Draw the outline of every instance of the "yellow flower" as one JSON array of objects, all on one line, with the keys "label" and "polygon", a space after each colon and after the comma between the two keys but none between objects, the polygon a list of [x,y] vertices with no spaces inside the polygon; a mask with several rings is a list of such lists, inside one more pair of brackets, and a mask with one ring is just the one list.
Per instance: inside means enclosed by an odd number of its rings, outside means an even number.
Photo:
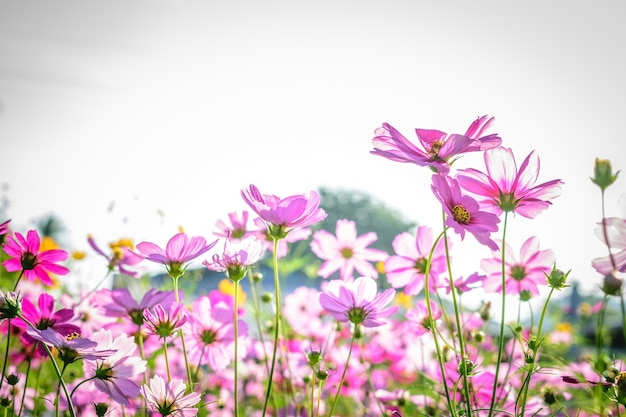
[{"label": "yellow flower", "polygon": [[56,249],[59,249],[59,245],[55,242],[53,238],[49,236],[44,236],[40,244],[40,251],[44,251]]},{"label": "yellow flower", "polygon": [[71,253],[71,255],[72,259],[77,260],[81,260],[85,258],[86,256],[86,251],[76,250]]},{"label": "yellow flower", "polygon": [[380,261],[375,264],[375,267],[378,273],[383,274],[385,273],[385,265],[384,261]]},{"label": "yellow flower", "polygon": [[[234,297],[235,289],[235,284],[232,280],[228,279],[223,279],[219,282],[218,287],[219,291],[225,294],[230,295]],[[241,305],[245,303],[246,299],[246,294],[243,290],[241,286],[239,286],[239,304]]]},{"label": "yellow flower", "polygon": [[406,309],[411,308],[413,305],[413,298],[411,295],[407,295],[403,292],[397,292],[395,297],[394,304],[398,305]]},{"label": "yellow flower", "polygon": [[555,325],[555,331],[559,332],[563,332],[572,333],[573,329],[571,324],[568,322],[562,322]]}]

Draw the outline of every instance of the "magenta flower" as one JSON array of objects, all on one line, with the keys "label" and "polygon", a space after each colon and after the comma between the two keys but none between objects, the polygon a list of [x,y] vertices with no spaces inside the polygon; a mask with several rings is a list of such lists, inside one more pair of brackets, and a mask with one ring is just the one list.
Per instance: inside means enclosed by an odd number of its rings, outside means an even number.
[{"label": "magenta flower", "polygon": [[26,238],[21,234],[16,232],[12,238],[6,240],[3,245],[4,251],[12,258],[2,262],[8,272],[22,271],[24,277],[31,281],[36,281],[37,277],[44,285],[52,286],[53,284],[49,274],[65,275],[69,272],[68,268],[57,264],[57,262],[65,261],[68,257],[68,252],[60,249],[56,249],[40,251],[40,238],[37,230],[29,230]]},{"label": "magenta flower", "polygon": [[[407,232],[403,232],[395,237],[392,243],[395,255],[390,256],[385,262],[385,269],[389,284],[395,288],[404,288],[404,293],[408,295],[416,295],[424,289],[425,283],[425,274],[429,255],[434,245],[433,230],[426,226],[419,226],[414,236]],[[429,289],[434,292],[440,285],[440,275],[445,272],[447,267],[444,242],[441,238],[433,251],[429,273]],[[448,246],[451,247],[451,241]]]},{"label": "magenta flower", "polygon": [[97,360],[84,360],[84,373],[85,377],[92,379],[96,388],[118,403],[126,406],[130,405],[129,398],[137,397],[141,389],[135,381],[146,371],[146,361],[141,359],[136,353],[137,347],[133,337],[121,334],[114,338],[110,330],[103,329],[94,333],[90,339],[97,343],[98,350],[111,350],[116,352],[106,358]]},{"label": "magenta flower", "polygon": [[224,243],[224,250],[222,254],[214,254],[211,261],[204,261],[203,263],[209,270],[226,272],[228,277],[235,281],[241,280],[245,275],[248,266],[256,264],[259,260],[263,252],[263,245],[257,236],[253,235],[238,241],[232,241],[228,237]]},{"label": "magenta flower", "polygon": [[439,174],[435,174],[432,178],[432,191],[442,204],[447,217],[445,222],[446,226],[450,227],[464,239],[466,231],[470,233],[482,244],[487,246],[493,250],[498,250],[498,245],[490,238],[490,234],[498,230],[499,218],[495,214],[481,211],[478,202],[471,197],[462,194],[458,182],[453,178]]},{"label": "magenta flower", "polygon": [[357,236],[356,222],[349,220],[341,219],[336,222],[336,236],[325,230],[320,230],[314,233],[311,248],[314,254],[324,261],[318,271],[318,275],[327,279],[334,271],[339,271],[340,280],[353,281],[355,269],[360,276],[378,277],[378,272],[370,262],[384,261],[388,256],[385,251],[367,247],[377,240],[376,233],[370,232]]},{"label": "magenta flower", "polygon": [[136,325],[140,327],[144,322],[143,314],[145,310],[153,307],[160,303],[164,308],[168,308],[175,300],[175,296],[173,291],[161,291],[154,288],[149,288],[138,303],[127,288],[117,288],[112,290],[106,289],[100,290],[96,299],[95,304],[104,310],[104,315],[109,317],[128,318]]},{"label": "magenta flower", "polygon": [[416,302],[415,307],[408,309],[405,314],[407,320],[406,325],[414,334],[420,336],[425,334],[431,332],[432,326],[436,325],[436,320],[441,319],[442,313],[431,300],[430,304],[432,315],[432,322],[430,319],[428,311],[428,307],[425,300],[423,299]]},{"label": "magenta flower", "polygon": [[145,384],[141,387],[141,392],[147,401],[148,406],[151,411],[159,414],[164,417],[168,416],[177,417],[192,417],[197,415],[198,410],[195,406],[201,399],[200,394],[195,392],[185,394],[186,386],[180,379],[173,379],[167,384],[160,375],[156,375],[151,378],[149,385]]},{"label": "magenta flower", "polygon": [[[276,247],[276,255],[278,259],[285,257],[289,251],[289,244],[308,239],[312,232],[310,227],[302,227],[300,228],[292,229],[286,236],[278,241]],[[261,240],[263,247],[263,252],[268,251],[273,254],[274,250],[274,239],[271,235],[266,223],[258,216],[254,221],[255,226],[260,228],[251,232]]]},{"label": "magenta flower", "polygon": [[[546,285],[546,274],[551,272],[554,261],[554,254],[552,250],[539,250],[539,239],[533,236],[526,240],[523,244],[520,250],[519,256],[513,251],[510,245],[506,244],[504,249],[506,282],[506,294],[518,294],[525,292],[535,296],[539,294],[539,285]],[[488,292],[497,292],[502,290],[502,261],[501,256],[494,251],[493,258],[485,259],[481,261],[481,267],[487,274],[487,278],[483,283],[483,289]]]},{"label": "magenta flower", "polygon": [[361,324],[365,327],[377,327],[385,324],[384,318],[391,316],[398,310],[398,306],[386,306],[392,301],[396,291],[392,289],[386,289],[381,293],[377,293],[377,283],[372,277],[360,277],[351,282],[336,280],[329,281],[319,296],[319,302],[334,318],[340,322],[346,323],[350,322],[356,325]]},{"label": "magenta flower", "polygon": [[307,194],[297,194],[281,199],[275,195],[261,194],[257,187],[251,184],[248,188],[242,190],[241,194],[244,200],[260,217],[266,224],[270,233],[274,238],[283,239],[291,229],[310,226],[325,219],[327,215],[323,209],[319,208],[320,197],[316,191],[312,191]]},{"label": "magenta flower", "polygon": [[[44,330],[48,328],[52,328],[63,336],[65,336],[76,333],[80,333],[80,329],[77,325],[70,323],[74,318],[74,311],[70,309],[60,309],[54,312],[55,303],[55,299],[50,295],[46,293],[41,293],[38,299],[38,306],[36,306],[27,298],[22,299],[22,316],[25,319],[39,330]],[[12,324],[25,330],[30,327],[25,321],[20,318],[14,318]],[[35,340],[28,333],[24,332],[21,336],[22,342],[27,345],[32,344]],[[36,351],[41,355],[46,355],[46,350],[41,344]]]},{"label": "magenta flower", "polygon": [[81,359],[90,360],[104,359],[116,352],[113,350],[96,350],[97,343],[87,338],[83,338],[77,333],[64,336],[52,328],[48,328],[41,330],[30,327],[25,331],[34,339],[37,340],[57,349],[59,353],[59,357],[65,364],[69,364]]},{"label": "magenta flower", "polygon": [[109,271],[113,271],[116,267],[120,273],[136,278],[140,278],[140,273],[127,268],[135,266],[143,260],[144,258],[132,252],[132,247],[117,243],[118,244],[111,244],[112,253],[110,254],[105,253],[102,249],[98,247],[91,235],[89,235],[87,239],[88,243],[96,253],[102,256],[107,260],[108,264],[107,266]]},{"label": "magenta flower", "polygon": [[3,237],[8,234],[10,230],[8,226],[11,221],[11,219],[9,219],[2,223],[0,223],[0,237]]},{"label": "magenta flower", "polygon": [[440,130],[414,129],[421,144],[422,149],[415,145],[389,124],[384,123],[382,127],[376,130],[372,143],[374,150],[370,151],[371,154],[382,156],[393,161],[416,164],[420,166],[428,166],[436,172],[444,174],[448,173],[451,165],[459,154],[470,152],[479,151],[495,148],[501,144],[501,139],[496,133],[480,137],[495,119],[482,116],[475,120],[470,126],[464,135],[454,134],[448,135]]},{"label": "magenta flower", "polygon": [[197,258],[207,252],[217,243],[218,239],[208,245],[204,237],[192,237],[191,239],[184,233],[178,233],[169,240],[165,249],[163,249],[155,244],[150,242],[141,242],[136,247],[142,257],[149,261],[165,265],[170,276],[177,278],[183,274],[187,266],[187,263]]},{"label": "magenta flower", "polygon": [[156,335],[163,339],[173,336],[175,332],[181,328],[187,321],[187,315],[182,309],[183,305],[178,303],[172,303],[167,310],[160,303],[150,309],[144,310],[143,316],[145,325],[148,333]]},{"label": "magenta flower", "polygon": [[456,178],[462,188],[471,193],[484,198],[480,203],[485,207],[499,215],[503,212],[514,212],[528,218],[533,218],[552,204],[549,200],[558,197],[561,193],[562,181],[558,179],[535,185],[540,171],[540,160],[534,150],[527,156],[518,171],[514,156],[511,149],[500,146],[484,153],[487,174],[471,168],[460,170]]}]

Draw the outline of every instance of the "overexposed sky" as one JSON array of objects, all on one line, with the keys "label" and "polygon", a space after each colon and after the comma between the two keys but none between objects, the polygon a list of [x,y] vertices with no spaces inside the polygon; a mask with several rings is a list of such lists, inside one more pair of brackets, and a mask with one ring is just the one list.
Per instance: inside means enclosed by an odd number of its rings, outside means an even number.
[{"label": "overexposed sky", "polygon": [[[227,2],[114,1],[110,2],[54,1],[0,2],[0,144],[3,150],[0,176],[14,230],[27,230],[35,219],[53,212],[68,226],[68,249],[88,249],[84,237],[91,232],[102,245],[124,236],[164,245],[181,224],[189,234],[211,237],[215,222],[231,211],[246,209],[239,191],[252,182],[264,193],[286,196],[322,186],[367,191],[417,222],[440,228],[440,208],[430,190],[430,172],[426,169],[369,155],[374,130],[386,121],[414,140],[413,128],[430,128],[461,134],[478,115],[489,114],[496,118],[493,129],[515,153],[519,163],[534,148],[542,159],[541,182],[560,177],[566,184],[555,205],[532,222],[520,217],[512,219],[507,237],[516,248],[533,233],[540,236],[542,248],[554,249],[559,267],[573,270],[572,277],[591,287],[601,280],[590,265],[592,258],[607,254],[592,231],[601,214],[600,191],[589,181],[595,157],[610,158],[616,169],[626,169],[624,124],[626,108],[626,60],[623,43],[626,38],[626,6],[617,0],[600,2],[403,1]],[[455,248],[467,262],[459,274],[468,274],[489,251],[474,244],[471,237]],[[626,177],[607,192],[607,214],[621,215],[617,198],[626,191]],[[468,155],[454,166],[484,168],[481,155]]]}]

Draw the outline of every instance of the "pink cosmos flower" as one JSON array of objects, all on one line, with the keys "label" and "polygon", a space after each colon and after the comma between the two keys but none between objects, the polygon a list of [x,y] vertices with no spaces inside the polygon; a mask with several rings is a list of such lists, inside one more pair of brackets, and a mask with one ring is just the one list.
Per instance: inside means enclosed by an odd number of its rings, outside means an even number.
[{"label": "pink cosmos flower", "polygon": [[314,253],[324,261],[317,272],[322,278],[327,278],[338,269],[340,279],[350,281],[354,279],[355,270],[362,276],[369,276],[374,278],[378,277],[378,272],[370,262],[384,261],[388,256],[385,251],[367,247],[372,243],[376,241],[377,237],[376,233],[370,232],[357,236],[356,222],[345,219],[339,219],[336,224],[336,236],[325,230],[320,230],[314,233],[311,248]]},{"label": "pink cosmos flower", "polygon": [[[308,227],[302,227],[300,228],[292,229],[286,236],[277,242],[276,255],[278,259],[285,257],[289,251],[289,244],[308,239],[313,231]],[[270,231],[264,221],[259,216],[254,220],[254,224],[260,228],[251,232],[259,238],[263,245],[263,252],[268,251],[273,254],[274,248],[274,238],[271,236]]]},{"label": "pink cosmos flower", "polygon": [[[395,254],[390,256],[385,262],[385,269],[389,284],[394,288],[404,288],[404,293],[408,295],[415,295],[423,290],[425,283],[425,275],[428,258],[434,243],[433,230],[426,226],[418,226],[415,236],[407,232],[403,232],[395,237],[392,243]],[[433,252],[429,274],[429,286],[431,291],[435,291],[440,286],[440,275],[445,272],[447,267],[446,262],[444,241],[440,238]],[[448,246],[451,247],[451,241]]]},{"label": "pink cosmos flower", "polygon": [[456,178],[462,188],[471,193],[484,198],[480,202],[483,206],[499,215],[504,211],[508,212],[512,211],[528,218],[533,218],[552,204],[550,200],[560,196],[562,181],[558,179],[535,185],[540,171],[540,160],[534,150],[527,156],[518,171],[512,150],[501,146],[484,152],[487,174],[472,168],[460,170]]},{"label": "pink cosmos flower", "polygon": [[[407,320],[406,324],[409,329],[419,336],[431,332],[431,324],[428,312],[428,307],[425,300],[422,299],[416,302],[415,307],[407,310],[405,314]],[[432,301],[430,303],[433,322],[442,317],[442,313]],[[433,325],[437,325],[434,322]]]},{"label": "pink cosmos flower", "polygon": [[68,268],[57,264],[57,262],[65,261],[68,257],[68,252],[60,249],[55,249],[40,251],[40,238],[37,230],[29,230],[25,239],[22,234],[17,232],[3,244],[4,251],[12,258],[2,262],[8,272],[22,271],[25,278],[31,281],[36,281],[37,277],[44,285],[52,286],[53,284],[49,274],[65,275],[69,272]]},{"label": "pink cosmos flower", "polygon": [[228,215],[230,226],[222,220],[218,220],[215,225],[219,231],[214,232],[214,235],[224,238],[229,238],[235,240],[241,239],[248,236],[252,233],[248,228],[248,224],[249,212],[244,210],[240,215],[236,212],[227,213]]},{"label": "pink cosmos flower", "polygon": [[187,321],[187,315],[182,309],[184,305],[177,303],[172,303],[168,309],[164,308],[162,304],[158,304],[151,309],[147,309],[143,311],[144,323],[148,333],[156,335],[163,339],[173,336],[175,332],[181,328]]},{"label": "pink cosmos flower", "polygon": [[11,221],[11,219],[10,219],[0,224],[0,242],[2,242],[2,238],[9,233],[10,230],[8,226]]},{"label": "pink cosmos flower", "polygon": [[[626,272],[626,219],[622,218],[613,217],[605,219],[603,222],[598,222],[594,231],[596,235],[608,248],[610,255],[594,258],[592,261],[593,268],[601,274],[606,275],[610,274],[615,270],[622,272]],[[626,214],[626,194],[623,194],[619,201],[622,211]]]},{"label": "pink cosmos flower", "polygon": [[[74,324],[70,323],[74,318],[74,310],[62,308],[54,312],[55,303],[55,299],[50,295],[46,293],[41,293],[38,299],[38,306],[36,306],[27,298],[22,299],[22,316],[39,330],[44,330],[48,328],[52,328],[64,337],[71,334],[80,333],[80,327]],[[12,324],[25,330],[30,327],[25,321],[20,318],[14,318]],[[24,332],[21,336],[22,342],[27,345],[31,345],[35,340],[28,333]],[[46,350],[41,344],[36,351],[41,355],[46,355]]]},{"label": "pink cosmos flower", "polygon": [[140,391],[139,386],[135,381],[146,371],[146,361],[141,359],[136,353],[137,347],[133,337],[122,334],[114,337],[110,330],[102,329],[93,334],[90,339],[97,343],[98,350],[111,350],[116,352],[103,360],[85,360],[83,364],[85,377],[92,379],[96,388],[102,392],[109,395],[111,399],[122,405],[130,405],[129,398],[137,397]]},{"label": "pink cosmos flower", "polygon": [[[483,282],[487,277],[476,272],[474,272],[466,278],[461,277],[454,280],[454,285],[456,290],[460,293],[465,293],[470,291],[481,286]],[[449,279],[443,281],[443,285],[445,288],[446,294],[450,294],[451,290],[451,287]]]},{"label": "pink cosmos flower", "polygon": [[233,241],[227,237],[224,242],[224,249],[222,254],[214,254],[211,261],[203,260],[203,264],[210,270],[223,272],[227,273],[228,277],[235,281],[242,279],[245,275],[248,266],[256,264],[259,260],[263,252],[263,246],[260,240],[257,236],[252,235],[237,241]]},{"label": "pink cosmos flower", "polygon": [[261,194],[257,187],[251,184],[248,188],[242,190],[241,194],[244,200],[263,220],[266,224],[271,235],[276,238],[281,239],[285,237],[291,229],[310,226],[325,219],[327,215],[323,209],[319,208],[320,197],[316,191],[311,191],[307,194],[297,194],[281,199],[275,195]]},{"label": "pink cosmos flower", "polygon": [[420,166],[428,166],[436,172],[445,174],[449,172],[450,166],[457,156],[463,153],[486,150],[499,146],[502,142],[500,137],[496,134],[481,136],[490,126],[494,119],[483,116],[476,119],[470,126],[464,135],[454,134],[449,135],[438,130],[414,129],[421,144],[421,149],[408,140],[399,132],[386,122],[382,127],[376,130],[372,143],[374,150],[370,151],[371,154],[382,156],[393,161],[416,164]]},{"label": "pink cosmos flower", "polygon": [[[192,303],[192,311],[189,316],[188,323],[183,329],[188,357],[190,363],[209,366],[213,371],[219,371],[225,369],[233,359],[234,353],[234,308],[223,302],[219,302],[213,305],[209,296],[201,296]],[[247,325],[241,318],[238,323],[239,337],[247,337]],[[180,337],[174,341],[179,344]]]},{"label": "pink cosmos flower", "polygon": [[435,174],[432,178],[432,189],[434,194],[442,204],[447,217],[445,222],[446,226],[450,227],[464,239],[466,231],[470,233],[482,244],[487,246],[493,250],[498,250],[498,245],[490,238],[490,234],[498,230],[499,218],[495,214],[481,211],[478,202],[471,197],[462,194],[458,182],[451,177],[439,174]]},{"label": "pink cosmos flower", "polygon": [[[507,243],[505,246],[504,253],[505,258],[506,290],[506,294],[519,294],[526,291],[535,296],[539,294],[539,285],[546,285],[546,278],[545,274],[549,274],[552,269],[554,261],[554,253],[551,249],[543,250],[539,250],[539,239],[534,236],[526,240],[522,245],[518,256]],[[487,274],[487,278],[483,283],[483,289],[488,292],[499,292],[502,288],[502,261],[501,256],[494,250],[492,258],[481,260],[481,267]]]},{"label": "pink cosmos flower", "polygon": [[194,237],[190,238],[184,233],[178,233],[169,240],[165,249],[163,249],[155,244],[150,242],[141,242],[136,247],[142,257],[149,261],[165,265],[170,276],[177,278],[183,274],[187,263],[197,258],[207,252],[217,243],[218,239],[207,245],[205,238],[201,237]]},{"label": "pink cosmos flower", "polygon": [[78,333],[64,336],[52,328],[48,328],[41,330],[30,327],[27,330],[28,335],[37,340],[57,349],[59,353],[59,357],[66,365],[82,359],[89,360],[105,359],[115,352],[114,350],[96,350],[97,343],[87,338],[82,338]]},{"label": "pink cosmos flower", "polygon": [[186,385],[179,379],[173,379],[167,384],[160,375],[156,375],[151,378],[149,385],[145,384],[141,387],[141,392],[147,401],[148,406],[151,411],[159,414],[164,417],[168,416],[177,417],[193,417],[197,415],[198,410],[195,406],[201,399],[200,393],[193,392],[185,395]]},{"label": "pink cosmos flower", "polygon": [[344,323],[350,322],[357,325],[361,324],[365,327],[377,327],[385,324],[384,318],[391,316],[398,310],[398,306],[385,307],[392,301],[396,291],[390,288],[385,290],[381,293],[377,293],[377,283],[372,277],[360,277],[351,282],[336,280],[329,281],[319,296],[319,303],[337,320]]},{"label": "pink cosmos flower", "polygon": [[131,251],[132,247],[119,244],[111,244],[112,252],[108,254],[98,247],[95,241],[90,234],[87,239],[88,243],[94,251],[105,258],[108,263],[108,270],[113,271],[116,267],[120,273],[136,278],[140,278],[140,272],[126,268],[135,266],[144,259]]},{"label": "pink cosmos flower", "polygon": [[175,300],[175,295],[173,291],[161,291],[154,288],[149,288],[138,303],[127,288],[117,288],[112,290],[108,289],[103,289],[97,292],[98,296],[94,301],[94,304],[102,308],[105,316],[120,318],[128,318],[137,326],[144,324],[143,314],[145,310],[153,307],[160,303],[166,310]]}]

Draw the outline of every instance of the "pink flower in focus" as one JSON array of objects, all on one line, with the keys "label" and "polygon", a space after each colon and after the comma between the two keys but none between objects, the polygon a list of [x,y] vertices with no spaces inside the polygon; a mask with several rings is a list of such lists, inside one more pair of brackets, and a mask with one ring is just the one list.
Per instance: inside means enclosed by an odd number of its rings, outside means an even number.
[{"label": "pink flower in focus", "polygon": [[91,336],[91,340],[96,341],[98,350],[111,350],[116,352],[102,360],[85,360],[83,364],[85,378],[91,378],[96,388],[118,403],[126,406],[130,405],[129,398],[137,397],[140,391],[139,386],[136,382],[146,370],[146,361],[141,359],[136,353],[137,347],[133,337],[122,334],[114,337],[110,330],[103,329],[96,332]]},{"label": "pink flower in focus", "polygon": [[166,339],[171,336],[187,322],[187,314],[183,311],[181,312],[183,305],[178,303],[172,303],[167,310],[160,304],[158,304],[152,308],[144,310],[143,315],[144,319],[144,323],[149,334],[153,334],[158,336],[162,339]]},{"label": "pink flower in focus", "polygon": [[89,339],[80,337],[77,333],[72,335],[68,335],[64,336],[52,328],[48,328],[41,330],[30,327],[27,330],[28,335],[37,340],[57,349],[59,353],[59,357],[66,365],[82,359],[89,360],[105,359],[116,351],[111,350],[96,350],[97,343]]},{"label": "pink flower in focus", "polygon": [[[70,323],[74,318],[74,310],[62,308],[54,312],[55,303],[55,299],[50,295],[46,293],[41,293],[38,299],[38,306],[36,306],[27,298],[22,299],[22,316],[39,330],[44,330],[48,328],[52,328],[64,337],[71,334],[80,333],[80,327]],[[16,318],[12,320],[12,324],[25,330],[30,327],[25,321],[20,318]],[[31,345],[35,340],[32,336],[25,332],[21,336],[22,342],[27,345]],[[38,345],[37,352],[41,355],[46,355],[46,351],[43,345]]]},{"label": "pink flower in focus", "polygon": [[142,257],[149,261],[165,265],[167,269],[168,274],[174,278],[177,278],[183,274],[187,265],[186,264],[202,255],[211,249],[217,243],[218,239],[208,245],[204,237],[194,237],[190,238],[184,233],[178,233],[169,240],[165,249],[163,249],[155,244],[150,242],[141,242],[136,247]]},{"label": "pink flower in focus", "polygon": [[511,149],[500,146],[484,153],[487,174],[472,168],[460,170],[456,178],[462,188],[471,193],[485,198],[479,202],[485,207],[499,215],[503,212],[514,212],[528,218],[533,218],[552,204],[549,200],[560,196],[562,181],[558,179],[535,185],[540,171],[540,160],[534,150],[524,160],[518,171],[515,158]]},{"label": "pink flower in focus", "polygon": [[[407,232],[403,232],[395,237],[392,243],[395,254],[390,256],[385,262],[385,270],[389,284],[394,288],[404,288],[404,293],[408,295],[415,295],[423,290],[425,283],[425,275],[428,258],[434,244],[433,230],[426,226],[419,226],[414,236]],[[433,252],[429,273],[429,286],[431,291],[435,291],[439,286],[440,275],[446,271],[446,259],[444,241],[440,238]],[[451,247],[451,241],[448,246]]]},{"label": "pink flower in focus", "polygon": [[29,230],[25,239],[22,234],[16,232],[11,238],[6,240],[3,245],[3,250],[12,258],[2,262],[8,272],[22,271],[25,278],[31,281],[36,281],[37,277],[44,285],[52,286],[53,284],[49,274],[65,275],[69,272],[68,268],[57,264],[57,262],[65,261],[68,257],[68,252],[60,249],[55,249],[40,251],[40,238],[37,230]]},{"label": "pink flower in focus", "polygon": [[116,268],[123,274],[136,278],[140,278],[140,273],[127,268],[135,266],[143,260],[144,258],[132,252],[132,245],[123,239],[122,238],[119,242],[111,243],[111,254],[108,254],[98,247],[91,235],[89,235],[87,241],[94,251],[105,258],[108,262],[108,270],[112,271]]},{"label": "pink flower in focus", "polygon": [[442,204],[447,217],[445,223],[464,239],[466,231],[470,233],[482,244],[487,246],[493,250],[498,250],[498,245],[490,238],[490,234],[498,230],[499,218],[495,214],[481,211],[478,202],[471,197],[466,195],[462,195],[458,182],[454,179],[444,175],[436,174],[432,176],[432,191]]},{"label": "pink flower in focus", "polygon": [[241,194],[244,200],[260,217],[265,222],[272,237],[282,239],[294,228],[305,227],[310,226],[325,219],[327,215],[323,209],[319,208],[320,197],[316,191],[312,191],[307,194],[297,194],[281,199],[275,195],[261,194],[257,187],[251,184],[248,188],[242,190]]},{"label": "pink flower in focus", "polygon": [[336,280],[329,281],[319,296],[319,302],[337,321],[345,323],[351,322],[357,325],[361,324],[365,327],[377,327],[385,324],[384,318],[391,316],[398,310],[398,306],[385,307],[392,301],[396,291],[390,288],[385,290],[381,293],[377,293],[377,283],[372,277],[360,277],[351,282]]},{"label": "pink flower in focus", "polygon": [[145,384],[141,387],[141,392],[147,401],[149,409],[153,412],[157,413],[164,417],[168,416],[177,417],[192,417],[197,415],[198,410],[195,406],[201,399],[200,393],[193,392],[185,395],[186,385],[179,379],[173,379],[167,384],[160,375],[154,375],[151,379],[149,385]]},{"label": "pink flower in focus", "polygon": [[378,277],[378,272],[370,262],[384,261],[388,256],[387,252],[367,246],[376,241],[377,237],[376,233],[370,231],[358,237],[355,221],[341,219],[336,222],[336,236],[325,230],[320,230],[314,233],[311,248],[314,253],[324,261],[318,271],[318,275],[326,279],[333,273],[339,270],[340,280],[353,281],[355,269],[360,276]]},{"label": "pink flower in focus", "polygon": [[[504,249],[506,281],[506,294],[519,294],[526,291],[535,296],[539,294],[539,285],[546,285],[546,274],[550,274],[554,261],[554,255],[552,250],[539,250],[539,239],[534,236],[526,240],[523,244],[520,250],[519,256],[513,251],[510,245],[506,244]],[[495,250],[493,253],[494,257],[482,260],[480,265],[487,274],[487,278],[483,283],[483,289],[488,292],[497,292],[502,290],[502,280],[501,276],[502,268],[502,257]]]},{"label": "pink flower in focus", "polygon": [[498,146],[503,142],[496,133],[480,137],[492,123],[494,119],[483,116],[476,119],[470,126],[464,135],[454,134],[449,135],[438,130],[414,129],[421,144],[421,149],[408,140],[392,126],[386,123],[375,131],[376,136],[372,140],[373,150],[369,152],[372,154],[382,156],[393,161],[416,164],[420,166],[428,166],[436,172],[445,174],[449,172],[450,166],[457,156],[463,153],[488,150]]},{"label": "pink flower in focus", "polygon": [[253,235],[233,242],[230,238],[226,238],[224,244],[224,249],[222,254],[214,254],[211,261],[203,260],[203,264],[210,270],[222,272],[226,272],[228,277],[235,281],[241,280],[245,275],[248,266],[256,264],[259,260],[263,252],[263,246],[260,240],[257,236]]},{"label": "pink flower in focus", "polygon": [[[277,242],[276,254],[278,259],[285,257],[289,251],[289,244],[308,239],[313,231],[308,227],[292,229],[286,236]],[[251,232],[259,238],[263,245],[263,251],[268,251],[273,254],[274,248],[274,239],[271,235],[269,230],[264,221],[259,216],[254,220],[254,224],[260,229]]]}]

